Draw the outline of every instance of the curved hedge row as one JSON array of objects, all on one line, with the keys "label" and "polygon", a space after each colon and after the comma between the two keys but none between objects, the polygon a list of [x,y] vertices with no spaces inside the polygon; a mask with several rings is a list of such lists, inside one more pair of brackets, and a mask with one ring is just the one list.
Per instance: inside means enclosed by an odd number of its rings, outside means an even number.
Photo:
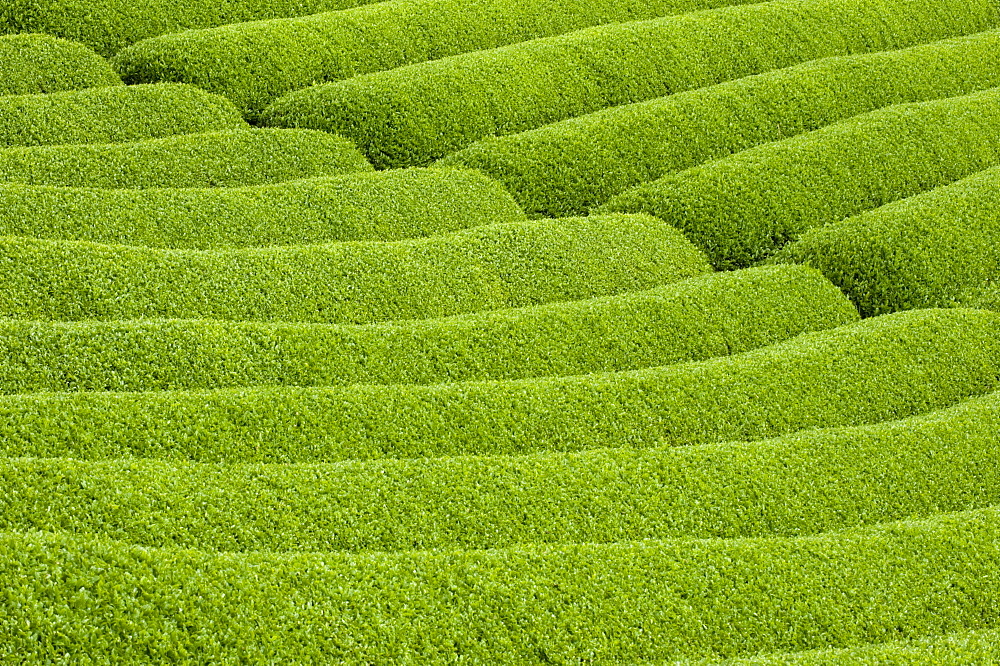
[{"label": "curved hedge row", "polygon": [[15,95],[43,93],[97,87],[123,85],[119,76],[107,61],[85,46],[42,34],[18,34],[0,36],[0,95]]},{"label": "curved hedge row", "polygon": [[704,275],[644,292],[433,320],[364,326],[265,324],[200,321],[157,321],[58,323],[0,320],[0,393],[96,390],[139,391],[261,385],[317,386],[358,383],[427,383],[480,379],[514,379],[546,375],[568,375],[642,368],[741,352],[790,338],[802,332],[831,328],[857,320],[857,313],[841,292],[810,268],[783,266]]},{"label": "curved hedge row", "polygon": [[398,319],[424,318],[601,296],[648,288],[710,271],[704,256],[673,227],[649,216],[612,216],[487,225],[438,237],[392,242],[363,242],[219,251],[164,250],[70,241],[45,241],[20,237],[0,237],[0,317],[54,320],[164,318],[194,318],[363,324]]},{"label": "curved hedge row", "polygon": [[167,137],[124,143],[39,146],[0,149],[0,182],[19,182],[24,184],[69,187],[125,188],[193,188],[245,186],[374,170],[350,141],[324,132],[311,130],[239,129]]},{"label": "curved hedge row", "polygon": [[909,311],[820,332],[734,356],[651,369],[570,377],[431,385],[358,385],[324,388],[250,388],[170,392],[37,394],[0,397],[0,454],[14,456],[101,459],[123,455],[214,462],[304,462],[355,459],[514,454],[612,447],[648,447],[772,437],[810,428],[867,424],[919,414],[1000,388],[1000,315],[986,310]]},{"label": "curved hedge row", "polygon": [[110,143],[226,129],[249,127],[232,104],[224,98],[184,84],[157,84],[137,86],[116,86],[34,95],[0,96],[0,147],[47,145],[65,143]]},{"label": "curved hedge row", "polygon": [[955,181],[1000,162],[1000,87],[962,97],[893,106],[851,118],[822,129],[761,146],[647,183],[615,197],[596,210],[603,212],[648,212],[674,224],[707,253],[716,269],[743,267],[764,259],[804,232]]},{"label": "curved hedge row", "polygon": [[[750,1],[749,0],[409,0],[402,2],[382,2],[348,10],[292,19],[254,22],[161,36],[141,42],[120,52],[113,60],[127,82],[180,81],[194,84],[225,96],[250,115],[257,115],[269,103],[287,92],[322,82],[483,49],[569,32],[594,25],[648,18]],[[986,10],[987,0],[971,0],[975,7],[960,12],[978,24],[996,20],[995,11]]]},{"label": "curved hedge row", "polygon": [[1000,85],[1000,31],[992,31],[896,51],[832,57],[712,86],[639,103],[616,107],[517,134],[486,139],[443,159],[439,164],[478,169],[501,181],[531,216],[557,216],[581,214],[632,186],[758,145],[802,133],[887,105],[952,96]]},{"label": "curved hedge row", "polygon": [[810,537],[788,539],[652,541],[610,545],[581,544],[478,551],[417,551],[402,553],[214,554],[178,549],[146,549],[104,539],[37,533],[0,535],[0,578],[20,582],[6,591],[7,612],[0,616],[0,654],[42,659],[52,654],[93,655],[116,662],[191,660],[269,662],[441,663],[461,660],[488,663],[576,663],[619,659],[623,664],[658,658],[731,656],[843,646],[996,625],[1000,619],[995,601],[1000,593],[1000,511],[988,509]]},{"label": "curved hedge row", "polygon": [[172,0],[143,0],[139,2],[128,0],[6,0],[0,8],[0,32],[43,32],[85,43],[108,57],[130,44],[151,37],[191,29],[277,17],[306,15],[365,4],[374,0],[244,0],[225,2],[217,0],[186,0],[182,3]]},{"label": "curved hedge row", "polygon": [[319,243],[335,241],[370,240],[391,241],[453,231],[475,226],[524,220],[525,215],[502,186],[475,171],[414,169],[292,181],[278,184],[240,188],[121,190],[40,187],[0,184],[0,235],[170,248],[209,249]]},{"label": "curved hedge row", "polygon": [[413,65],[300,90],[279,99],[261,117],[267,125],[322,129],[350,137],[378,168],[423,165],[489,136],[515,133],[612,106],[655,98],[831,55],[901,47],[997,25],[997,7],[994,0],[986,8],[927,0],[777,0],[768,2],[640,22],[603,26],[565,35]]},{"label": "curved hedge row", "polygon": [[891,520],[1000,505],[1000,394],[995,394],[917,418],[863,427],[812,431],[763,442],[640,450],[628,448],[511,457],[392,460],[337,464],[224,466],[145,460],[90,462],[62,459],[10,459],[0,462],[0,477],[6,494],[0,498],[0,530],[38,530],[96,534],[137,544],[229,551],[378,551],[505,548],[528,543],[609,543],[671,538],[732,538],[805,535]]},{"label": "curved hedge row", "polygon": [[954,183],[806,233],[799,240],[788,245],[772,258],[778,262],[805,263],[818,268],[847,294],[865,317],[907,309],[965,304],[974,301],[989,284],[997,279],[1000,266],[1000,167],[995,167]]}]

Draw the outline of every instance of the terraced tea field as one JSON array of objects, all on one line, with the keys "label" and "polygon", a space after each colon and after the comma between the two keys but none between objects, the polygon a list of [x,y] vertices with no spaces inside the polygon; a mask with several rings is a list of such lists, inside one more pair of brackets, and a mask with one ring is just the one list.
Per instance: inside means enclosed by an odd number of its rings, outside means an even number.
[{"label": "terraced tea field", "polygon": [[0,662],[36,664],[1000,664],[1000,0],[189,0],[8,0],[0,12]]}]

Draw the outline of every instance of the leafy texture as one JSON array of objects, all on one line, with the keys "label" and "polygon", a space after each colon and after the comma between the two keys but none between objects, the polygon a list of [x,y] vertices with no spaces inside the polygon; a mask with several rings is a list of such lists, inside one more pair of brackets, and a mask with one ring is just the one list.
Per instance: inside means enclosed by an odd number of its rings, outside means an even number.
[{"label": "leafy texture", "polygon": [[122,85],[122,81],[108,62],[87,47],[47,35],[35,34],[17,34],[0,36],[0,95],[14,95],[44,93],[95,87]]}]

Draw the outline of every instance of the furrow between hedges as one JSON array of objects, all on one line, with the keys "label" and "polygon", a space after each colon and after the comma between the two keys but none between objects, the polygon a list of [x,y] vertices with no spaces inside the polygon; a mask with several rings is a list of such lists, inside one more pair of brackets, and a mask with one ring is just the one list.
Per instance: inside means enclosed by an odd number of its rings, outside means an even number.
[{"label": "furrow between hedges", "polygon": [[615,197],[595,210],[606,212],[648,212],[678,226],[697,245],[706,252],[716,269],[743,267],[764,259],[804,232],[955,181],[1000,163],[1000,87],[965,96],[889,107],[841,121],[823,129],[764,145],[641,185]]},{"label": "furrow between hedges", "polygon": [[177,661],[187,659],[391,662],[417,659],[425,663],[464,660],[512,663],[724,657],[841,646],[995,627],[1000,619],[995,601],[1000,593],[1000,512],[988,509],[826,535],[791,539],[649,541],[640,543],[519,548],[506,550],[385,554],[211,554],[194,551],[139,548],[107,540],[44,534],[3,534],[0,538],[0,578],[20,582],[5,591],[8,611],[0,617],[0,655],[39,658],[55,654],[99,655],[114,661]]},{"label": "furrow between hedges", "polygon": [[832,57],[648,101],[615,107],[512,135],[486,139],[443,159],[439,164],[479,169],[502,182],[532,217],[580,214],[631,187],[704,162],[821,127],[887,105],[959,95],[1000,85],[1000,32],[992,31],[894,51]]},{"label": "furrow between hedges", "polygon": [[455,231],[481,225],[520,221],[526,217],[510,195],[498,184],[475,171],[412,169],[302,180],[244,188],[117,190],[39,187],[0,184],[0,235],[164,248],[205,250],[323,243],[354,240],[393,241]]},{"label": "furrow between hedges", "polygon": [[986,507],[1000,503],[1000,394],[996,393],[924,416],[863,427],[811,431],[763,442],[652,449],[605,449],[573,454],[542,454],[514,457],[390,460],[339,464],[226,466],[143,460],[88,462],[60,459],[0,459],[0,477],[6,492],[0,499],[0,531],[40,530],[95,534],[148,546],[167,546],[228,551],[396,551],[412,549],[487,549],[539,543],[604,543],[685,537],[718,538],[804,535],[915,516]]},{"label": "furrow between hedges", "polygon": [[651,369],[567,377],[430,385],[358,385],[323,388],[249,388],[169,392],[32,394],[0,397],[0,455],[100,459],[122,456],[187,459],[202,462],[328,462],[351,459],[500,455],[613,447],[648,447],[768,438],[811,428],[870,424],[919,414],[1000,388],[1000,315],[989,311],[957,310],[912,311],[881,317],[827,331],[805,334],[778,344],[734,356]]},{"label": "furrow between hedges", "polygon": [[0,237],[0,317],[52,320],[98,320],[152,318],[178,318],[361,324],[400,319],[418,319],[608,295],[644,289],[709,272],[705,256],[672,227],[652,217],[617,215],[488,225],[440,236],[393,242],[355,242],[217,251],[166,250],[70,241],[48,241],[19,237]]},{"label": "furrow between hedges", "polygon": [[77,143],[112,143],[237,128],[250,128],[227,99],[185,84],[156,84],[136,86],[115,86],[33,95],[17,95],[0,97],[0,147],[45,145]]},{"label": "furrow between hedges", "polygon": [[775,0],[771,2],[687,14],[683,16],[598,27],[561,36],[457,56],[316,86],[292,93],[276,101],[261,117],[267,125],[322,129],[350,137],[378,168],[423,165],[487,137],[520,132],[608,107],[648,100],[828,56],[898,48],[997,26],[997,8],[993,0],[976,8],[938,0]]},{"label": "furrow between hedges", "polygon": [[0,181],[42,186],[112,188],[194,188],[250,186],[306,178],[374,170],[350,141],[321,131],[278,129],[244,129],[188,134],[130,142],[19,147],[0,149]]},{"label": "furrow between hedges", "polygon": [[124,85],[119,76],[107,61],[85,46],[47,35],[39,34],[17,34],[0,36],[0,95],[37,94],[97,87]]},{"label": "furrow between hedges", "polygon": [[[748,0],[409,0],[388,2],[293,19],[250,22],[147,39],[119,52],[113,60],[128,82],[180,81],[195,84],[230,98],[249,115],[256,115],[269,103],[287,92],[322,82],[483,49],[574,31],[594,25],[630,21],[742,3]],[[955,25],[983,25],[997,20],[995,0],[972,0],[969,8],[956,4],[956,15],[942,17]]]},{"label": "furrow between hedges", "polygon": [[635,369],[738,353],[784,340],[803,332],[832,328],[857,320],[857,312],[839,290],[812,269],[785,266],[704,275],[650,290],[600,298],[439,319],[364,326],[234,323],[190,320],[60,323],[0,320],[0,394],[51,391],[139,391],[263,385],[314,386],[359,383],[429,383],[479,379],[507,379]]}]

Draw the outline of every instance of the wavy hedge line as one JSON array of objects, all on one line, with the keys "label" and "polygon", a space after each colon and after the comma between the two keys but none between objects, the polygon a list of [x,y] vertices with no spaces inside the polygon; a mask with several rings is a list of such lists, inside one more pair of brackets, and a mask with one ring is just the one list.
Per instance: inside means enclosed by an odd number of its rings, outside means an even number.
[{"label": "wavy hedge line", "polygon": [[0,11],[0,32],[43,32],[85,43],[107,57],[135,42],[154,36],[196,28],[280,17],[306,15],[364,4],[373,0],[241,0],[234,2],[220,2],[216,0],[186,0],[182,4],[172,0],[144,0],[140,2],[125,0],[6,0]]},{"label": "wavy hedge line", "polygon": [[38,530],[96,534],[148,546],[168,546],[227,551],[378,551],[505,548],[528,543],[609,543],[671,538],[731,538],[805,535],[891,520],[1000,505],[1000,394],[994,393],[926,416],[862,427],[811,431],[763,442],[651,449],[603,449],[573,454],[543,454],[511,457],[386,460],[332,464],[223,466],[147,460],[85,461],[23,458],[0,461],[5,496],[0,498],[0,531]]},{"label": "wavy hedge line", "polygon": [[274,102],[261,117],[266,125],[323,129],[351,138],[378,168],[423,165],[487,137],[524,131],[607,107],[641,101],[783,67],[826,56],[903,47],[998,25],[996,1],[966,4],[925,0],[777,0],[653,20],[604,26],[565,35],[482,51],[329,83],[294,92]]},{"label": "wavy hedge line", "polygon": [[809,666],[841,666],[845,664],[856,666],[882,666],[893,664],[904,666],[939,666],[943,664],[965,664],[969,665],[995,663],[1000,659],[1000,629],[988,629],[979,631],[966,631],[943,635],[936,635],[905,641],[873,645],[869,644],[846,648],[820,650],[735,659],[724,662],[727,666],[777,666],[786,665]]},{"label": "wavy hedge line", "polygon": [[103,539],[37,533],[0,535],[0,578],[23,582],[6,591],[8,611],[0,617],[0,654],[41,659],[58,654],[95,655],[115,661],[225,660],[316,662],[344,660],[368,663],[471,661],[498,663],[569,662],[734,656],[848,645],[995,626],[1000,619],[995,601],[1000,592],[1000,511],[987,509],[825,535],[788,539],[652,541],[610,545],[541,546],[482,551],[339,554],[212,554],[189,550],[141,548]]},{"label": "wavy hedge line", "polygon": [[350,141],[321,131],[268,129],[238,129],[174,136],[123,143],[38,146],[0,149],[0,183],[7,182],[64,187],[129,188],[190,188],[246,186],[372,170],[373,168]]},{"label": "wavy hedge line", "polygon": [[200,462],[326,462],[349,459],[500,455],[613,447],[649,447],[769,438],[809,428],[859,425],[912,416],[1000,388],[1000,315],[986,310],[909,311],[815,333],[742,354],[699,362],[624,372],[510,381],[466,382],[432,385],[359,385],[323,388],[249,388],[173,392],[32,394],[0,397],[0,451],[3,455],[95,459],[123,456],[188,459]]},{"label": "wavy hedge line", "polygon": [[524,220],[526,216],[501,185],[474,171],[414,169],[318,178],[242,188],[114,190],[0,185],[0,234],[164,248],[211,249],[302,244],[359,240],[391,241],[454,231],[475,226]]},{"label": "wavy hedge line", "polygon": [[394,242],[366,242],[210,251],[166,250],[70,241],[46,241],[21,237],[0,237],[0,317],[52,320],[174,318],[364,324],[397,319],[417,319],[586,298],[649,288],[710,271],[704,256],[672,227],[650,216],[610,216],[486,225],[441,236]]},{"label": "wavy hedge line", "polygon": [[806,233],[798,240],[786,246],[773,257],[776,262],[805,263],[818,268],[847,294],[866,317],[906,309],[964,304],[974,301],[990,283],[1000,277],[1000,167],[995,167],[948,185]]},{"label": "wavy hedge line", "polygon": [[154,321],[55,323],[0,319],[0,393],[95,390],[138,391],[265,385],[316,386],[358,383],[428,383],[480,379],[511,379],[633,369],[737,353],[787,339],[803,332],[836,327],[857,320],[857,312],[841,292],[811,268],[783,266],[704,275],[642,292],[441,319],[362,326],[267,324],[198,321]]},{"label": "wavy hedge line", "polygon": [[580,214],[635,185],[758,145],[815,129],[887,105],[957,95],[1000,85],[1000,31],[991,31],[896,51],[832,57],[704,88],[604,110],[513,135],[485,139],[441,160],[439,164],[479,169],[503,183],[531,216]]},{"label": "wavy hedge line", "polygon": [[36,94],[95,87],[123,85],[119,76],[107,61],[83,45],[41,34],[0,35],[0,95]]},{"label": "wavy hedge line", "polygon": [[854,117],[815,131],[751,149],[644,184],[620,194],[595,210],[602,212],[649,212],[679,227],[694,243],[704,250],[717,269],[743,267],[764,259],[804,232],[955,181],[1000,163],[1000,87],[966,96],[894,106]]},{"label": "wavy hedge line", "polygon": [[184,84],[157,84],[136,86],[115,86],[33,95],[19,95],[0,97],[0,147],[45,145],[72,143],[111,143],[218,130],[249,127],[232,104],[224,98]]},{"label": "wavy hedge line", "polygon": [[[179,81],[191,83],[226,96],[251,116],[258,114],[273,100],[290,91],[323,82],[537,38],[560,34],[599,24],[643,19],[750,1],[745,0],[412,0],[404,2],[382,2],[352,9],[292,19],[254,22],[163,36],[141,42],[120,52],[113,60],[127,82]],[[974,8],[959,10],[967,22],[984,23],[996,20],[996,10],[987,8],[988,0],[973,0]]]}]

